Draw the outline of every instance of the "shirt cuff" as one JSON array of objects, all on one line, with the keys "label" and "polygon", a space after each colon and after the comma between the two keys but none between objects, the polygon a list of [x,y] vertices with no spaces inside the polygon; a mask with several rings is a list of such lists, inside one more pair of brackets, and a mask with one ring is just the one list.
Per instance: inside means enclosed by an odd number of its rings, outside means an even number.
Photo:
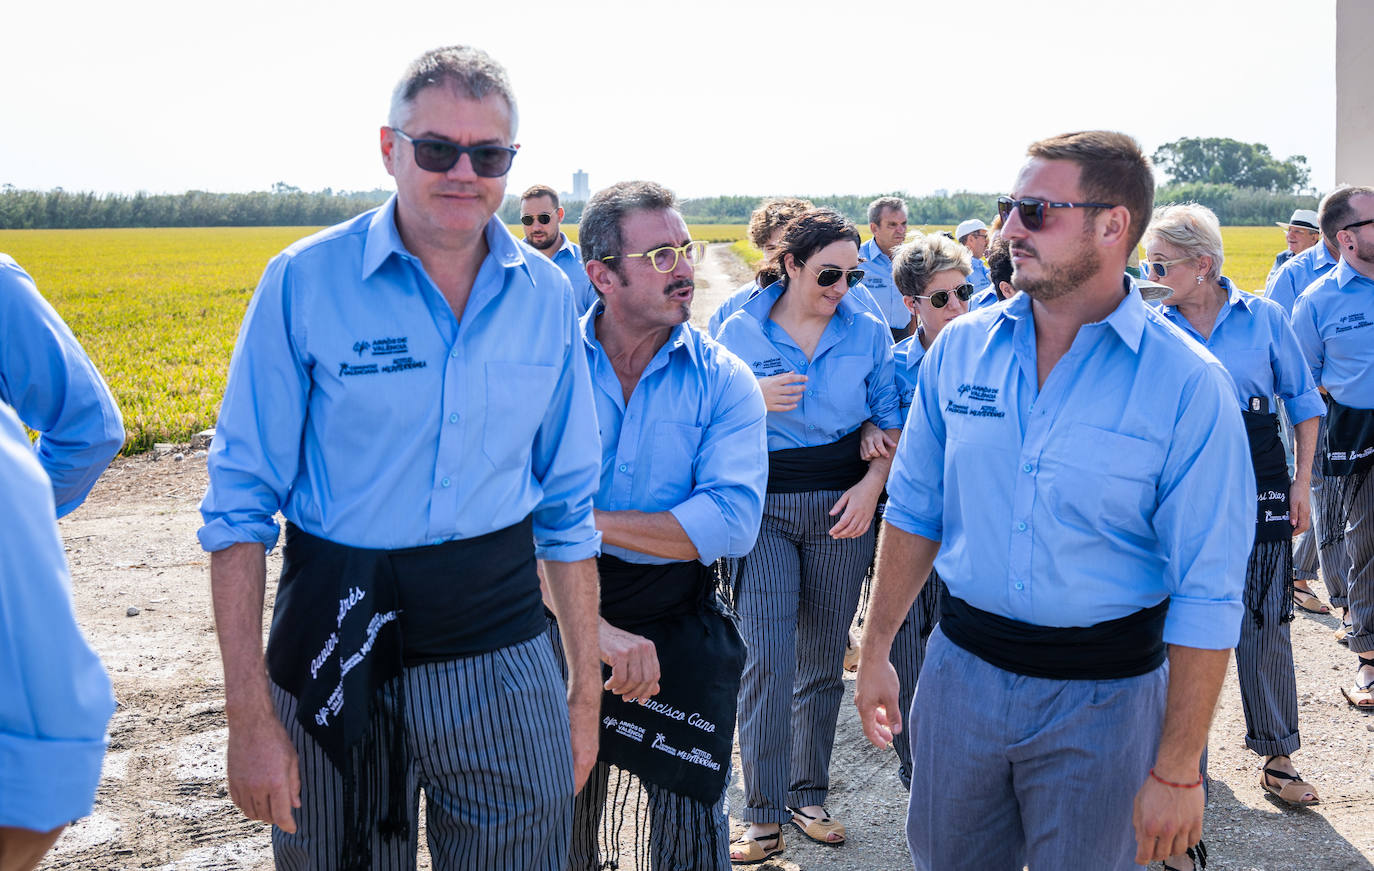
[{"label": "shirt cuff", "polygon": [[938,521],[933,522],[906,511],[892,502],[890,497],[882,517],[884,521],[905,532],[938,542],[942,540],[942,526]]},{"label": "shirt cuff", "polygon": [[1164,628],[1164,641],[1168,644],[1202,649],[1219,650],[1235,648],[1239,640],[1241,621],[1244,615],[1244,606],[1239,600],[1212,600],[1173,596],[1170,601]]},{"label": "shirt cuff", "polygon": [[1326,406],[1318,390],[1314,389],[1294,397],[1283,400],[1290,421],[1296,424],[1314,417],[1326,415]]},{"label": "shirt cuff", "polygon": [[106,747],[106,738],[79,740],[60,740],[0,733],[0,826],[16,827],[45,832],[91,814]]},{"label": "shirt cuff", "polygon": [[279,536],[279,528],[274,519],[234,524],[222,517],[210,520],[197,532],[197,536],[204,551],[213,553],[223,550],[235,544],[249,542],[260,542],[268,553],[275,549]]},{"label": "shirt cuff", "polygon": [[547,545],[540,545],[536,542],[535,554],[538,559],[548,561],[569,563],[597,557],[601,551],[602,537],[600,531],[594,531],[591,537],[577,542],[560,542]]},{"label": "shirt cuff", "polygon": [[677,520],[698,552],[698,560],[707,566],[729,552],[729,529],[714,501],[707,493],[699,492],[668,511]]}]

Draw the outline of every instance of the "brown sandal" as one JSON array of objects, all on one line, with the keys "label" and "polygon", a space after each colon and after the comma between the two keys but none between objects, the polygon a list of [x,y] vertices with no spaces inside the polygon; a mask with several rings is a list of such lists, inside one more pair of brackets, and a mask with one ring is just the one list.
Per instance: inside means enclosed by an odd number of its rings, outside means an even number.
[{"label": "brown sandal", "polygon": [[[741,834],[736,840],[731,843],[731,863],[736,865],[757,864],[783,852],[785,845],[780,830],[773,834],[756,837],[750,837],[746,834]],[[738,858],[734,853],[743,853]],[[772,845],[764,847],[765,842]]]},{"label": "brown sandal", "polygon": [[846,839],[846,830],[843,824],[829,817],[827,812],[823,811],[824,815],[820,817],[813,817],[805,813],[800,808],[788,807],[787,809],[792,815],[792,822],[805,836],[814,841],[829,846],[837,846],[843,844]]},{"label": "brown sandal", "polygon": [[[1301,775],[1290,775],[1285,772],[1265,766],[1262,770],[1260,781],[1262,789],[1289,804],[1296,806],[1308,806],[1318,804],[1320,800],[1314,787],[1301,779]],[[1270,777],[1284,782],[1281,788],[1275,788],[1270,781]],[[1304,799],[1305,795],[1312,795],[1311,799]]]},{"label": "brown sandal", "polygon": [[1331,609],[1309,590],[1293,587],[1293,601],[1295,606],[1306,612],[1317,614],[1329,614]]}]

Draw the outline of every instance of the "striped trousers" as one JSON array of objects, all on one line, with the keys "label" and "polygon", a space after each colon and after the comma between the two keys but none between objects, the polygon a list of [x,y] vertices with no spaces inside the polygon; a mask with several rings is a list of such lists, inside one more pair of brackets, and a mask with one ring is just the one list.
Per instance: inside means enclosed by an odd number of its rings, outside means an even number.
[{"label": "striped trousers", "polygon": [[[1286,558],[1278,560],[1278,568],[1259,602],[1258,618],[1247,609],[1242,619],[1240,637],[1236,650],[1236,664],[1247,731],[1245,743],[1252,751],[1265,756],[1289,755],[1299,749],[1298,709],[1295,675],[1288,617],[1290,610],[1285,573],[1290,563]],[[1264,558],[1264,551],[1291,547],[1290,541],[1256,543],[1250,558],[1251,565]],[[1248,604],[1258,591],[1246,590],[1245,598]],[[1247,583],[1255,583],[1256,579],[1247,572]]]},{"label": "striped trousers", "polygon": [[1374,480],[1366,479],[1354,496],[1346,526],[1344,546],[1346,550],[1348,577],[1347,591],[1350,616],[1353,628],[1348,638],[1350,651],[1357,653],[1374,653]]},{"label": "striped trousers", "polygon": [[856,609],[863,579],[872,561],[875,537],[872,526],[859,538],[835,540],[827,532],[836,520],[827,513],[844,491],[829,490],[800,493],[768,493],[757,544],[740,565],[736,605],[748,650],[739,699],[739,738],[746,805],[740,816],[753,823],[784,823],[792,817],[785,808],[825,804],[829,783],[828,772],[839,708],[843,697],[842,666],[848,631]]},{"label": "striped trousers", "polygon": [[1341,521],[1322,517],[1321,495],[1325,479],[1322,473],[1322,464],[1326,449],[1326,420],[1323,415],[1319,428],[1311,478],[1311,529],[1297,539],[1294,552],[1295,577],[1299,579],[1316,579],[1318,564],[1332,607],[1348,607],[1347,588],[1348,558],[1344,539],[1329,543],[1324,547],[1320,546],[1321,541],[1329,537],[1328,523]]},{"label": "striped trousers", "polygon": [[893,741],[899,760],[899,777],[905,787],[909,790],[912,776],[911,747],[913,729],[905,717],[911,708],[923,662],[928,638],[938,622],[944,584],[933,569],[893,640],[889,659],[899,678],[899,709],[903,717],[904,733]]},{"label": "striped trousers", "polygon": [[[427,842],[435,871],[494,869],[557,871],[567,865],[572,809],[572,764],[565,688],[546,635],[478,656],[408,667],[404,673],[404,730],[407,746],[408,838],[388,840],[375,833],[372,840],[372,868],[376,871],[399,871],[416,868],[419,790],[425,790]],[[331,871],[339,867],[343,836],[343,784],[341,775],[296,719],[296,699],[274,684],[273,693],[277,711],[299,755],[302,807],[294,812],[298,831],[291,835],[274,826],[272,837],[276,867],[285,871]]]}]

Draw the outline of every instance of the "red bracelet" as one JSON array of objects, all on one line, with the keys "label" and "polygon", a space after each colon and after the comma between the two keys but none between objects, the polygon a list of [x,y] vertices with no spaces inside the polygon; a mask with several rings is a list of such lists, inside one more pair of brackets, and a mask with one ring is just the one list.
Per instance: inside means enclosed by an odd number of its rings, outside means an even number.
[{"label": "red bracelet", "polygon": [[1149,773],[1149,776],[1156,781],[1168,787],[1183,789],[1190,789],[1198,787],[1203,784],[1203,775],[1199,772],[1199,779],[1194,783],[1176,783],[1165,780],[1159,777],[1152,768]]}]

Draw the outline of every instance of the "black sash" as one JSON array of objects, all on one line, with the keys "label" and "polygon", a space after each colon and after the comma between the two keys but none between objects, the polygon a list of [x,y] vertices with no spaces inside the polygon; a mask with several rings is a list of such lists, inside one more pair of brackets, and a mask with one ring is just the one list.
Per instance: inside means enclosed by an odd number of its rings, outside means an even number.
[{"label": "black sash", "polygon": [[1327,410],[1327,436],[1322,466],[1325,479],[1321,492],[1324,526],[1322,548],[1344,540],[1346,527],[1354,500],[1374,464],[1374,410],[1349,407],[1338,402],[1328,395],[1325,399]]},{"label": "black sash", "polygon": [[[545,626],[534,559],[531,518],[479,537],[430,546],[392,550],[357,548],[328,541],[287,523],[283,563],[265,659],[272,680],[298,700],[297,719],[344,777],[345,831],[344,868],[368,867],[371,828],[376,826],[388,837],[405,837],[404,736],[399,719],[404,706],[401,674],[408,663],[456,658],[497,649],[535,637]],[[382,753],[392,757],[391,778],[385,786],[377,781]]]},{"label": "black sash", "polygon": [[1169,599],[1122,617],[1087,627],[1046,627],[1022,622],[979,609],[946,591],[942,601],[940,626],[945,635],[955,644],[998,668],[1026,676],[1062,680],[1107,680],[1139,676],[1160,667],[1165,657],[1163,630]]},{"label": "black sash", "polygon": [[644,781],[711,806],[724,792],[731,755],[738,692],[745,659],[745,648],[734,621],[716,599],[710,568],[693,561],[656,565],[632,564],[606,554],[597,560],[601,576],[604,619],[613,624],[653,641],[661,671],[660,692],[650,700],[629,702],[609,692],[602,695],[599,759],[631,772]]},{"label": "black sash", "polygon": [[1265,414],[1241,410],[1246,428],[1257,487],[1257,522],[1255,539],[1257,543],[1292,539],[1289,501],[1291,480],[1288,474],[1287,461],[1280,436],[1277,414],[1271,413]]},{"label": "black sash", "polygon": [[868,469],[868,464],[860,458],[860,427],[835,442],[820,446],[782,449],[768,452],[769,468],[767,493],[793,493],[826,490],[846,490],[863,478]]}]

